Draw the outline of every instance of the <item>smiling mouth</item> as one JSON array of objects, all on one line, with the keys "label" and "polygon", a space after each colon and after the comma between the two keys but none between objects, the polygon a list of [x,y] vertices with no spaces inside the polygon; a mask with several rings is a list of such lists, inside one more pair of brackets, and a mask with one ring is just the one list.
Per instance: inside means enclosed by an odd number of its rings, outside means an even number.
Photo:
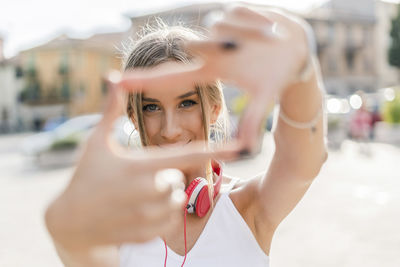
[{"label": "smiling mouth", "polygon": [[156,145],[159,146],[161,148],[165,149],[169,149],[178,147],[182,147],[190,143],[191,142],[191,138],[188,142],[179,142],[168,144]]}]

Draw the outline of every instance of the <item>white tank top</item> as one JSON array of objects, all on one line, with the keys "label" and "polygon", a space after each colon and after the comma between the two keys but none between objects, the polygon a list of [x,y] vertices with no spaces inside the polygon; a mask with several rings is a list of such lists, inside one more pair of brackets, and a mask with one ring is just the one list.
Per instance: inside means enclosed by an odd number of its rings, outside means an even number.
[{"label": "white tank top", "polygon": [[[230,199],[229,191],[221,194],[207,223],[201,234],[192,249],[187,253],[187,257],[184,266],[187,267],[241,267],[245,266],[260,267],[269,267],[269,258],[259,246],[250,229]],[[160,237],[146,243],[138,244],[123,244],[120,248],[120,267],[160,267],[164,266],[165,252],[165,245]],[[168,251],[167,262],[167,266],[180,267],[182,264],[184,257],[176,253],[167,246]]]}]

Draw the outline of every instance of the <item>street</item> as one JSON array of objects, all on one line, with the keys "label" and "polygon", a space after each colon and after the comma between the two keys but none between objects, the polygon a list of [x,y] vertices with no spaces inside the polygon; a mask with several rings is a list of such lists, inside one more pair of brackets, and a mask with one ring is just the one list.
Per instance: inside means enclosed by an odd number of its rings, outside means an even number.
[{"label": "street", "polygon": [[[400,263],[400,148],[391,145],[374,143],[362,148],[359,144],[346,140],[339,151],[330,151],[328,160],[306,195],[294,210],[280,225],[274,237],[270,257],[272,267],[289,267],[293,266],[306,267],[338,267],[399,267]],[[30,266],[51,267],[62,266],[56,255],[43,223],[43,213],[49,201],[57,195],[67,183],[73,168],[39,168],[31,161],[20,154],[18,144],[27,135],[8,135],[0,137],[0,267]],[[266,169],[273,150],[272,138],[267,134],[262,152],[256,159],[227,165],[224,171],[231,175],[248,178]]]}]

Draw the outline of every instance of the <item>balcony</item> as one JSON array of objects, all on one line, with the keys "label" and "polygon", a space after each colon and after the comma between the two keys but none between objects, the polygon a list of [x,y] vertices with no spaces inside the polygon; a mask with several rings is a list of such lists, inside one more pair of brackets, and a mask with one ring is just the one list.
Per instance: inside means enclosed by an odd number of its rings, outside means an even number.
[{"label": "balcony", "polygon": [[70,89],[69,85],[65,85],[60,88],[54,88],[50,90],[45,93],[41,90],[40,84],[34,84],[34,83],[27,86],[19,95],[19,103],[32,106],[49,105],[62,104],[66,104],[70,102]]}]

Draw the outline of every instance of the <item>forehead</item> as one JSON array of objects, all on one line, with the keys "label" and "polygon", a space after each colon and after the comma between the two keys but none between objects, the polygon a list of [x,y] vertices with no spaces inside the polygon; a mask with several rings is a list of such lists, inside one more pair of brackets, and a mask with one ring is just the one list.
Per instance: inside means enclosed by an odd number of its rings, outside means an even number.
[{"label": "forehead", "polygon": [[155,87],[149,88],[142,93],[143,97],[158,98],[168,98],[170,97],[175,98],[189,92],[197,92],[196,86],[192,85],[194,86],[188,86],[184,87],[179,86],[161,87]]},{"label": "forehead", "polygon": [[160,101],[166,101],[173,100],[187,96],[186,97],[192,96],[196,96],[198,95],[195,86],[187,87],[183,87],[175,86],[177,87],[161,88],[162,87],[154,88],[150,88],[148,89],[142,94],[143,98],[147,98],[156,99]]},{"label": "forehead", "polygon": [[[173,77],[169,80],[167,80],[163,83],[159,85],[150,87],[142,92],[143,98],[147,98],[156,99],[160,101],[172,99],[175,99],[181,96],[190,92],[197,92],[195,81],[189,77],[178,75],[182,77]],[[151,70],[155,70],[154,71],[162,76],[165,72],[167,74],[173,72],[179,71],[185,65],[173,61],[169,61],[158,65]]]}]

